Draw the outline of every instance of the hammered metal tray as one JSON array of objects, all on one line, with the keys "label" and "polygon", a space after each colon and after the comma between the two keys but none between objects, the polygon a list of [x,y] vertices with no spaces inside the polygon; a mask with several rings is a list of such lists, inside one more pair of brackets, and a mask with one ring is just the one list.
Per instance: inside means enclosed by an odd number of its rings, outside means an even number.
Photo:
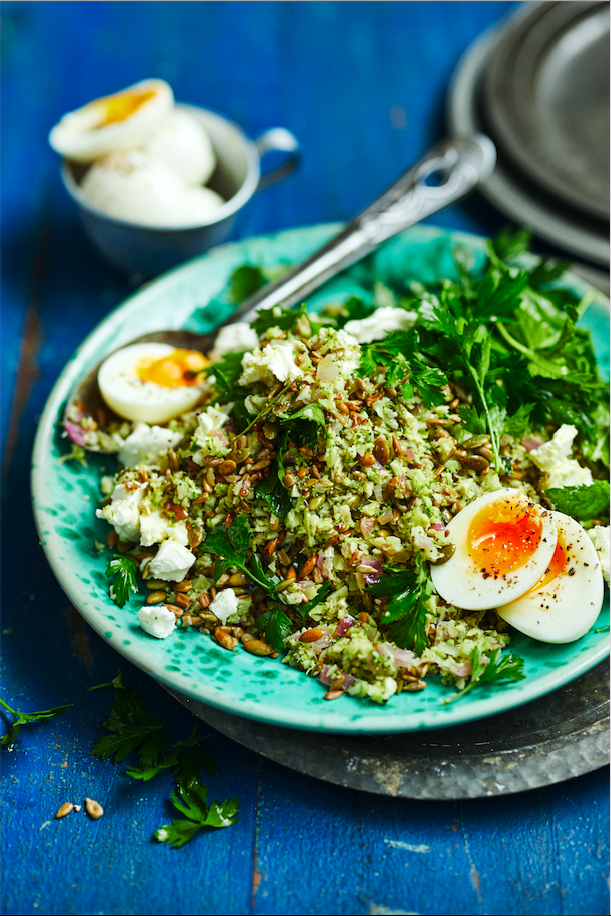
[{"label": "hammered metal tray", "polygon": [[455,727],[400,734],[348,736],[297,731],[233,716],[172,691],[168,691],[185,707],[219,732],[261,755],[301,773],[349,788],[384,795],[417,799],[448,800],[505,795],[558,783],[592,771],[609,763],[609,663],[605,661],[578,679],[545,697],[505,713]]}]

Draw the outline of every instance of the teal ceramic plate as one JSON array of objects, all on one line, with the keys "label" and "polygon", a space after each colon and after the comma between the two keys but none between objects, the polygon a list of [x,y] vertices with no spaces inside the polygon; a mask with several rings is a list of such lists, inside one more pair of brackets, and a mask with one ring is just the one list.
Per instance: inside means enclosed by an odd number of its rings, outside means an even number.
[{"label": "teal ceramic plate", "polygon": [[[608,634],[592,632],[570,645],[546,645],[516,634],[511,647],[525,659],[526,680],[505,686],[481,687],[457,703],[443,706],[440,700],[452,692],[431,679],[425,692],[394,697],[383,707],[350,696],[326,703],[319,683],[277,661],[257,659],[241,650],[230,653],[197,632],[177,630],[167,641],[150,638],[137,626],[136,613],[142,599],[135,598],[121,610],[109,600],[105,572],[108,556],[98,554],[93,541],[105,543],[109,526],[94,517],[101,473],[112,471],[113,458],[92,456],[87,470],[75,462],[58,463],[67,446],[59,425],[63,405],[77,378],[107,353],[147,331],[184,326],[208,332],[225,316],[202,307],[223,290],[233,269],[246,262],[270,267],[285,262],[298,262],[322,245],[339,227],[329,224],[284,232],[272,237],[256,238],[221,247],[177,269],[141,289],[112,314],[84,342],[55,385],[41,420],[34,450],[33,475],[34,506],[40,538],[53,571],[71,602],[95,631],[133,663],[175,691],[235,714],[293,728],[352,733],[395,732],[440,727],[496,714],[539,697],[571,681],[601,661],[608,652]],[[402,235],[309,299],[312,308],[356,291],[365,296],[374,279],[416,279],[426,283],[453,273],[452,249],[459,243],[472,249],[476,260],[483,257],[483,239],[428,227],[418,227]],[[598,296],[582,322],[593,331],[598,356],[606,372],[609,360],[608,333],[609,316],[605,300]],[[609,625],[608,601],[595,628]],[[583,295],[587,286],[574,276],[570,281]]]}]

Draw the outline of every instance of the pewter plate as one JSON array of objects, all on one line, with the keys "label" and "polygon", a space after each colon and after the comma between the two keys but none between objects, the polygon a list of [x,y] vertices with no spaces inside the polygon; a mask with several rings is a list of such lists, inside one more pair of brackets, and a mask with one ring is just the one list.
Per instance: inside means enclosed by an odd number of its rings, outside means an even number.
[{"label": "pewter plate", "polygon": [[[503,145],[502,138],[495,138],[497,143],[497,165],[493,174],[480,188],[481,193],[494,206],[518,224],[528,226],[542,239],[589,262],[609,268],[609,238],[608,225],[601,220],[594,219],[550,193],[516,166]],[[483,100],[483,85],[488,67],[495,56],[503,40],[505,28],[513,21],[512,17],[485,31],[467,50],[459,62],[450,85],[447,102],[447,119],[450,130],[457,133],[488,132],[494,134]]]},{"label": "pewter plate", "polygon": [[171,695],[198,717],[221,733],[261,755],[298,772],[344,787],[382,795],[427,800],[451,800],[505,795],[558,783],[593,771],[609,763],[609,665],[605,661],[579,679],[548,696],[506,713],[468,724],[420,733],[347,736],[296,731],[247,720],[210,707],[170,690]]},{"label": "pewter plate", "polygon": [[519,168],[548,192],[591,217],[609,220],[609,4],[596,0],[562,2],[546,2],[535,4],[511,18],[486,69],[483,90],[483,104],[497,145],[504,149]]}]

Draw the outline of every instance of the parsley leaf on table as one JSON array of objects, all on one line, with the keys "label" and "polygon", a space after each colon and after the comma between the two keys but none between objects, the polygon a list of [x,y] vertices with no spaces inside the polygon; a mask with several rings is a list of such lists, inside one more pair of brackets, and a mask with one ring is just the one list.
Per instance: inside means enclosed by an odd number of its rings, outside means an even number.
[{"label": "parsley leaf on table", "polygon": [[0,704],[13,716],[13,720],[6,734],[4,734],[0,740],[1,745],[10,747],[14,744],[22,725],[43,721],[63,714],[72,708],[72,704],[56,707],[51,709],[26,713],[12,709],[6,702],[0,699]]},{"label": "parsley leaf on table", "polygon": [[106,572],[107,577],[115,576],[115,580],[112,586],[114,593],[114,601],[120,607],[124,606],[130,596],[130,591],[137,594],[138,590],[136,578],[136,573],[137,565],[135,559],[130,557],[115,554],[108,564]]},{"label": "parsley leaf on table", "polygon": [[136,690],[126,687],[120,674],[109,684],[103,684],[91,689],[113,685],[115,692],[115,699],[109,718],[103,725],[111,734],[98,739],[91,752],[92,756],[105,759],[115,754],[114,763],[120,762],[131,752],[137,749],[141,765],[145,769],[156,766],[160,755],[165,755],[168,748],[166,728],[169,723],[162,723],[156,716],[152,716],[144,710]]},{"label": "parsley leaf on table", "polygon": [[148,767],[131,767],[127,769],[126,774],[131,777],[145,782],[149,781],[164,770],[170,769],[175,776],[177,785],[187,788],[201,785],[200,772],[201,768],[212,777],[218,775],[215,759],[201,746],[196,725],[190,736],[184,741],[179,741],[171,748],[170,752],[157,763]]},{"label": "parsley leaf on table", "polygon": [[587,520],[594,518],[609,511],[610,492],[610,483],[605,480],[596,480],[590,485],[586,485],[557,488],[550,488],[545,490],[545,494],[552,504],[554,509],[578,519]]},{"label": "parsley leaf on table", "polygon": [[419,656],[429,644],[425,628],[426,620],[426,600],[432,593],[432,582],[422,566],[418,566],[417,570],[396,570],[389,568],[384,568],[380,581],[367,590],[374,597],[386,596],[390,598],[386,605],[385,613],[379,622],[384,625],[389,625],[389,636],[400,648],[411,649]]},{"label": "parsley leaf on table", "polygon": [[479,650],[475,646],[470,655],[472,669],[469,683],[461,690],[449,698],[443,701],[444,705],[455,701],[461,698],[474,687],[483,683],[495,682],[504,679],[515,681],[523,679],[527,676],[523,672],[524,662],[522,658],[510,654],[503,657],[500,648],[495,649],[490,655],[487,664],[484,659],[480,659]]},{"label": "parsley leaf on table", "polygon": [[236,822],[239,811],[238,799],[234,798],[220,803],[216,800],[207,805],[207,786],[192,786],[188,788],[178,785],[176,793],[172,793],[172,803],[179,812],[185,815],[184,819],[173,820],[170,825],[164,825],[155,832],[155,837],[158,841],[169,845],[173,848],[180,848],[188,842],[204,827],[220,828],[230,826]]}]

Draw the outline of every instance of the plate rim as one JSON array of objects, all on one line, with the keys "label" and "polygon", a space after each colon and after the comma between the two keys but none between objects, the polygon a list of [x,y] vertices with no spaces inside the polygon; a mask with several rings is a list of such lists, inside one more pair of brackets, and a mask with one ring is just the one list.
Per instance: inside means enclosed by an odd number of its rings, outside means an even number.
[{"label": "plate rim", "polygon": [[[527,225],[542,239],[587,262],[609,268],[610,256],[608,234],[598,230],[597,222],[584,216],[581,222],[574,222],[564,216],[561,201],[553,208],[544,196],[532,202],[533,195],[498,160],[493,174],[478,188],[479,193],[501,212],[520,225]],[[476,109],[476,93],[483,77],[486,62],[502,36],[502,32],[513,15],[525,14],[528,9],[506,14],[499,22],[490,26],[470,44],[459,60],[451,77],[445,104],[447,122],[451,130],[460,133],[485,131]]]},{"label": "plate rim", "polygon": [[[473,698],[462,706],[451,705],[423,711],[416,723],[414,713],[399,711],[377,718],[378,708],[362,706],[356,722],[348,714],[340,719],[333,703],[328,712],[305,712],[301,709],[283,707],[281,718],[267,705],[242,698],[240,710],[236,709],[234,696],[226,698],[212,689],[206,694],[205,677],[195,686],[189,678],[176,672],[159,671],[152,660],[143,658],[140,652],[106,637],[104,624],[81,607],[78,592],[60,562],[54,542],[60,535],[46,536],[41,515],[41,497],[44,489],[43,476],[65,397],[64,392],[74,373],[87,367],[82,361],[100,354],[99,337],[112,342],[103,353],[117,345],[116,332],[122,319],[138,308],[139,301],[150,287],[173,286],[175,275],[196,272],[201,264],[228,253],[237,253],[245,245],[264,242],[297,234],[331,235],[342,223],[320,223],[312,226],[297,227],[268,235],[252,237],[220,246],[170,271],[144,285],[129,296],[97,325],[79,346],[58,377],[48,397],[40,419],[32,453],[31,486],[35,523],[46,558],[60,586],[81,615],[105,642],[150,676],[184,695],[239,716],[295,729],[342,733],[381,733],[414,731],[450,726],[486,717],[529,702],[570,682],[596,665],[609,654],[609,645],[603,642],[585,659],[574,659],[569,677],[560,675],[561,669],[553,669],[526,685],[509,701],[505,698],[512,693],[500,686],[494,694],[496,704],[494,710],[489,709],[489,698]],[[418,225],[404,234],[419,232],[433,239],[448,237],[482,248],[486,240],[484,236],[430,225]],[[606,300],[605,296],[579,277],[569,273],[566,278],[578,289],[593,290],[598,300]],[[448,711],[448,720],[426,723],[430,716],[446,715],[441,709]],[[172,323],[164,314],[162,323],[166,327]],[[304,673],[295,671],[299,677],[305,677]],[[115,338],[107,336],[115,331]]]}]

